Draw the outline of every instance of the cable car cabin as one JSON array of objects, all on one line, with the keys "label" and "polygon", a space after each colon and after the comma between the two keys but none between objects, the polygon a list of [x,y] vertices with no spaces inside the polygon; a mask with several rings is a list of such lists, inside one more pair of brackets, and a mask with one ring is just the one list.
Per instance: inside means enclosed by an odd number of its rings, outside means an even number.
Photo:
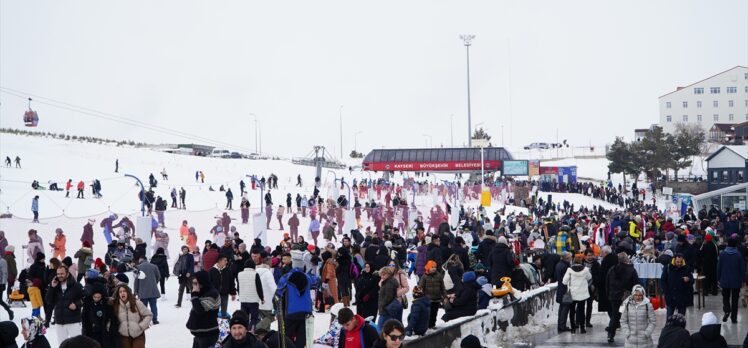
[{"label": "cable car cabin", "polygon": [[39,120],[37,112],[33,110],[29,109],[24,114],[24,118],[23,116],[24,122],[26,127],[36,127],[38,124],[38,120]]}]

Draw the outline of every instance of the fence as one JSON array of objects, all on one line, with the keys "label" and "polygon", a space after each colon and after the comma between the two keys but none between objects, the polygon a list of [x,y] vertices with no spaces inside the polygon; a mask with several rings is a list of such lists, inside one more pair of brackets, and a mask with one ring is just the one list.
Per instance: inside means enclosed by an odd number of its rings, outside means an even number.
[{"label": "fence", "polygon": [[555,283],[523,293],[519,300],[511,302],[507,299],[500,300],[490,305],[487,309],[479,311],[476,315],[451,321],[429,332],[425,335],[405,342],[404,345],[409,348],[459,347],[462,338],[471,334],[479,337],[485,346],[508,346],[532,335],[545,331],[547,326],[555,322],[556,318],[553,310],[557,287]]}]

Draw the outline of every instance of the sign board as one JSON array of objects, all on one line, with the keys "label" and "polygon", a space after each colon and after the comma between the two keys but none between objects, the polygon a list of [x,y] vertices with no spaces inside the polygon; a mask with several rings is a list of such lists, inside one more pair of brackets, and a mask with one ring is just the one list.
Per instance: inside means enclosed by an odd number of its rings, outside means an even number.
[{"label": "sign board", "polygon": [[[141,239],[147,244],[145,245],[151,245],[152,227],[152,216],[138,216],[135,222],[135,226],[136,236]],[[150,257],[152,253],[153,249],[149,247],[146,252],[148,257]]]},{"label": "sign board", "polygon": [[487,207],[491,205],[491,195],[490,190],[486,189],[484,189],[481,194],[481,205],[485,207]]},{"label": "sign board", "polygon": [[528,164],[528,160],[504,160],[502,167],[502,174],[505,176],[527,176],[529,173]]},{"label": "sign board", "polygon": [[531,176],[538,176],[540,173],[540,161],[538,160],[530,160],[529,162],[528,160],[529,170],[528,175]]},{"label": "sign board", "polygon": [[662,194],[665,195],[672,195],[673,190],[672,187],[663,187],[662,190]]},{"label": "sign board", "polygon": [[258,213],[252,215],[253,219],[252,218],[252,222],[254,233],[254,238],[259,238],[263,245],[267,245],[267,234],[266,217],[262,214]]}]

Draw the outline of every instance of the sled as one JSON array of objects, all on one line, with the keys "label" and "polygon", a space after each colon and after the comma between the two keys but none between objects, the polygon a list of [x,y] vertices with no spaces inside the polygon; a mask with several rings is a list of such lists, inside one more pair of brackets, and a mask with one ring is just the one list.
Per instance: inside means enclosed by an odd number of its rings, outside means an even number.
[{"label": "sled", "polygon": [[24,295],[20,293],[18,289],[14,289],[10,295],[8,296],[9,300],[8,305],[13,308],[23,308],[27,307],[24,300]]},{"label": "sled", "polygon": [[508,294],[512,293],[513,289],[512,288],[511,282],[511,278],[507,277],[503,277],[499,280],[503,282],[502,286],[498,288],[497,289],[495,285],[491,292],[492,297],[497,298],[503,297]]}]

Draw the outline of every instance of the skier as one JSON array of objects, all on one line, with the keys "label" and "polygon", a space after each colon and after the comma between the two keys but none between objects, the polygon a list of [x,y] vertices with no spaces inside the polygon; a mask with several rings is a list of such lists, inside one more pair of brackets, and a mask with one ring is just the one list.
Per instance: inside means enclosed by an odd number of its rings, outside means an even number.
[{"label": "skier", "polygon": [[232,204],[233,198],[233,194],[230,188],[226,191],[225,197],[226,196],[227,201],[226,208],[224,209],[233,210]]},{"label": "skier", "polygon": [[118,173],[119,166],[119,162],[117,158],[115,161],[115,173]]},{"label": "skier", "polygon": [[302,180],[300,175],[301,174],[297,175],[297,185],[298,187],[302,187]]},{"label": "skier", "polygon": [[39,197],[37,194],[32,200],[32,204],[31,209],[34,216],[33,221],[31,222],[37,223],[39,222],[38,218],[39,214]]},{"label": "skier", "polygon": [[186,190],[182,187],[180,190],[179,194],[181,206],[180,208],[182,209],[186,209],[185,199],[186,197]]},{"label": "skier", "polygon": [[19,156],[16,156],[15,158],[15,162],[16,168],[21,168],[21,160]]},{"label": "skier", "polygon": [[166,168],[163,168],[160,174],[162,175],[162,179],[165,181],[168,181],[168,175],[165,169]]}]

